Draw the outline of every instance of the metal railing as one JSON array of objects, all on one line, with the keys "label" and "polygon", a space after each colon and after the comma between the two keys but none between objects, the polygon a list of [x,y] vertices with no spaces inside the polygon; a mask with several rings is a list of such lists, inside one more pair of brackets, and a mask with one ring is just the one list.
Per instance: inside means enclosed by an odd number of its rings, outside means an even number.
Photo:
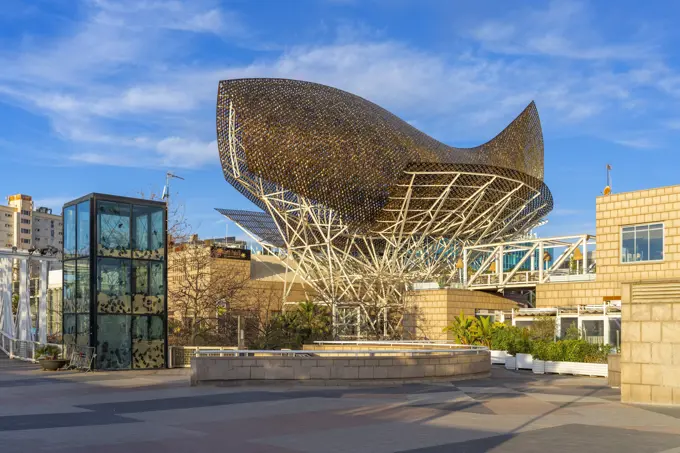
[{"label": "metal railing", "polygon": [[62,345],[58,344],[42,344],[38,342],[32,341],[17,340],[10,337],[7,334],[0,332],[0,349],[12,359],[16,359],[26,361],[37,362],[37,358],[36,350],[43,346],[56,346],[60,351],[64,351]]},{"label": "metal railing", "polygon": [[190,367],[191,358],[194,357],[197,351],[206,350],[216,351],[237,350],[237,347],[228,347],[206,346],[201,347],[197,346],[169,346],[169,368],[186,368]]},{"label": "metal railing", "polygon": [[476,355],[482,352],[486,352],[486,348],[482,349],[396,349],[376,350],[370,349],[354,350],[235,350],[231,351],[223,350],[204,350],[196,351],[195,356],[200,357],[269,357],[273,356],[290,357],[373,357],[377,355],[382,356],[390,356],[411,357],[425,355],[446,355],[446,356],[471,354]]},{"label": "metal railing", "polygon": [[469,345],[459,344],[438,340],[401,340],[397,341],[315,341],[314,344],[319,346],[328,345],[367,346],[382,346],[386,347],[395,346],[414,346],[433,347],[464,350],[488,350],[487,347],[479,345]]}]

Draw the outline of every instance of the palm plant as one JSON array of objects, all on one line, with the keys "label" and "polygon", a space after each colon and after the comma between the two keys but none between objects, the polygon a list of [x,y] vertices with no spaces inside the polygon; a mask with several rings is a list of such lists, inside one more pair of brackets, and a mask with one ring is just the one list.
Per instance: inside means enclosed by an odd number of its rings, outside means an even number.
[{"label": "palm plant", "polygon": [[491,349],[491,346],[493,338],[494,324],[491,320],[491,317],[482,317],[476,318],[473,326],[472,327],[474,336],[475,336],[477,341],[482,345],[490,349]]},{"label": "palm plant", "polygon": [[467,345],[473,345],[477,339],[474,327],[476,323],[475,318],[466,316],[461,309],[460,315],[455,317],[453,321],[444,329],[444,332],[450,332],[453,336],[456,343]]}]

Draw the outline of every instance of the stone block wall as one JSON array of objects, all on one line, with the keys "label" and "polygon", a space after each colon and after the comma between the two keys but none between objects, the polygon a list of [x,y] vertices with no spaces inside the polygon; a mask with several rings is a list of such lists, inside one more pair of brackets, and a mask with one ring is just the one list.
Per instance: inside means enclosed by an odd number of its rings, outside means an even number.
[{"label": "stone block wall", "polygon": [[282,381],[292,380],[299,381],[338,381],[385,380],[404,381],[434,378],[460,378],[485,377],[489,374],[491,365],[488,350],[476,354],[452,354],[433,356],[398,357],[394,356],[354,357],[293,357],[271,356],[247,357],[197,357],[192,360],[191,384],[196,385],[230,381]]},{"label": "stone block wall", "polygon": [[414,314],[410,316],[405,316],[404,326],[414,339],[443,340],[453,340],[452,336],[442,331],[462,311],[465,315],[474,316],[476,309],[499,310],[509,310],[518,306],[514,301],[492,294],[480,291],[473,291],[462,289],[447,289],[409,291],[407,295],[407,305]]},{"label": "stone block wall", "polygon": [[[622,282],[676,278],[680,279],[680,185],[596,197],[596,280],[591,282],[573,283],[551,283],[537,286],[536,302],[538,307],[548,307],[584,304],[602,304],[604,298],[618,297],[622,296],[621,287]],[[664,258],[662,262],[621,263],[621,227],[630,225],[656,223],[664,222]]]},{"label": "stone block wall", "polygon": [[638,403],[669,404],[680,405],[680,280],[628,283],[622,284],[622,333],[621,356],[621,397],[623,402]]}]

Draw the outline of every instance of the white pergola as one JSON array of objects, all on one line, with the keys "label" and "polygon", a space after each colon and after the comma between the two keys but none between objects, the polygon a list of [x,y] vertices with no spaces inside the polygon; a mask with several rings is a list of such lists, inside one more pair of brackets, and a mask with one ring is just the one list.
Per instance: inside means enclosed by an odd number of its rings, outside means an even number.
[{"label": "white pergola", "polygon": [[[60,261],[55,257],[42,255],[21,250],[0,248],[0,348],[11,357],[32,360],[35,344],[47,344],[47,293],[49,269],[49,263]],[[30,262],[39,262],[40,270],[39,284],[40,290],[38,308],[37,325],[33,326],[30,303]],[[19,298],[16,316],[12,309],[14,272],[18,272],[19,288],[18,294]],[[35,326],[37,335],[32,332]]]}]

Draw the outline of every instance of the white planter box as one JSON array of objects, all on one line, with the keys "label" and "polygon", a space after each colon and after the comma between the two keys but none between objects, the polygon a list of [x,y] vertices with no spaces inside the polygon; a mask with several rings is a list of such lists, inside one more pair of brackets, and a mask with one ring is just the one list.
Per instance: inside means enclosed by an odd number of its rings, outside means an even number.
[{"label": "white planter box", "polygon": [[509,370],[516,370],[516,362],[515,357],[510,355],[506,355],[505,364],[505,368]]},{"label": "white planter box", "polygon": [[576,375],[595,376],[608,377],[608,364],[587,363],[573,362],[556,362],[546,361],[544,367],[545,373],[569,374]]},{"label": "white planter box", "polygon": [[529,370],[533,369],[533,358],[531,354],[523,354],[520,353],[516,354],[516,368],[519,369],[527,369]]},{"label": "white planter box", "polygon": [[546,362],[541,360],[535,359],[534,358],[532,369],[534,374],[545,374],[545,366]]},{"label": "white planter box", "polygon": [[491,363],[494,364],[505,364],[506,358],[508,355],[506,351],[492,350],[490,350]]}]

